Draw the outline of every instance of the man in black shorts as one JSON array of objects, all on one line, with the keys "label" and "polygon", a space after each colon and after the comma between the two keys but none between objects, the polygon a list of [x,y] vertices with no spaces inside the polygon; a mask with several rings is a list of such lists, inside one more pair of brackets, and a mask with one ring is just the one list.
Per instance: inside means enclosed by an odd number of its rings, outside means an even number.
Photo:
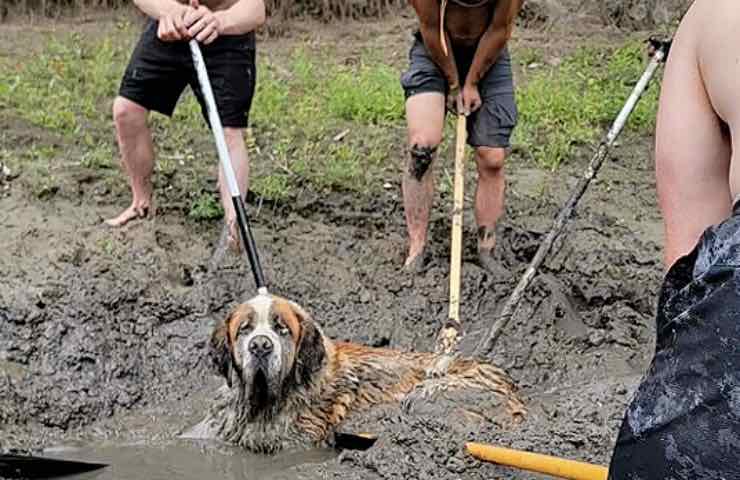
[{"label": "man in black shorts", "polygon": [[[151,134],[147,121],[150,109],[171,117],[181,93],[187,85],[191,86],[200,104],[203,115],[207,122],[205,103],[198,83],[187,42],[194,38],[200,43],[210,78],[228,147],[242,194],[247,192],[249,164],[242,131],[246,128],[255,85],[255,30],[265,22],[265,8],[263,0],[214,0],[200,4],[195,0],[190,0],[190,4],[179,3],[174,0],[135,0],[136,4],[150,19],[133,53],[122,80],[118,97],[114,100],[113,113],[122,163],[129,177],[133,198],[132,205],[116,217],[105,221],[110,226],[117,227],[152,213],[152,189],[151,177],[154,165],[154,154]],[[234,211],[223,175],[220,169],[219,182],[222,201],[230,231],[230,243],[233,248],[238,245]]]},{"label": "man in black shorts", "polygon": [[496,241],[495,226],[504,209],[505,181],[503,167],[512,132],[517,122],[517,109],[515,101],[512,71],[507,46],[522,0],[448,0],[409,0],[419,17],[419,28],[409,55],[410,66],[400,79],[406,96],[406,115],[408,126],[409,155],[403,179],[403,195],[409,242],[405,268],[418,271],[423,265],[429,217],[434,194],[434,182],[430,167],[443,133],[446,104],[468,115],[468,143],[474,148],[478,171],[478,182],[475,201],[475,215],[478,228],[478,248],[480,264],[492,271],[492,254]]}]

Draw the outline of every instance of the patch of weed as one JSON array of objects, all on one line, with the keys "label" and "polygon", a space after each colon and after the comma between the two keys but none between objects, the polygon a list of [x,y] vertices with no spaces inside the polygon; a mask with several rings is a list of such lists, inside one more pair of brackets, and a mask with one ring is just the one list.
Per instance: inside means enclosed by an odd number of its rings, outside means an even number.
[{"label": "patch of weed", "polygon": [[192,219],[198,221],[208,221],[222,218],[224,213],[217,196],[213,194],[203,192],[192,202],[188,216]]}]

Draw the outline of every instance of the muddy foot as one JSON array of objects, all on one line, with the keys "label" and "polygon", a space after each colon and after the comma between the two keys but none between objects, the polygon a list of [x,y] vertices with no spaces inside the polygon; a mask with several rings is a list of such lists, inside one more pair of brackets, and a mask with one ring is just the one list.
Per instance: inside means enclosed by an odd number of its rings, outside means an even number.
[{"label": "muddy foot", "polygon": [[417,274],[421,273],[425,270],[426,264],[426,250],[422,250],[421,252],[416,255],[412,257],[411,256],[407,258],[404,264],[403,270],[408,273]]},{"label": "muddy foot", "polygon": [[495,251],[497,236],[495,231],[495,227],[479,227],[478,232],[478,258],[480,266],[487,271],[494,274],[502,274],[504,269],[502,267],[495,257]]}]

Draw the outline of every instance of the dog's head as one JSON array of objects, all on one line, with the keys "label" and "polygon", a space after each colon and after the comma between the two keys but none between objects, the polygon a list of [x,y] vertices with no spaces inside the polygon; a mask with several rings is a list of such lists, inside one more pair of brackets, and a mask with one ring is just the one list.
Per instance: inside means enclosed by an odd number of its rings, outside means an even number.
[{"label": "dog's head", "polygon": [[219,373],[225,377],[230,388],[235,384],[243,390],[244,396],[254,413],[274,405],[293,388],[307,385],[326,362],[327,353],[324,335],[306,311],[294,302],[270,295],[259,295],[234,309],[216,329],[211,337],[211,354]]}]

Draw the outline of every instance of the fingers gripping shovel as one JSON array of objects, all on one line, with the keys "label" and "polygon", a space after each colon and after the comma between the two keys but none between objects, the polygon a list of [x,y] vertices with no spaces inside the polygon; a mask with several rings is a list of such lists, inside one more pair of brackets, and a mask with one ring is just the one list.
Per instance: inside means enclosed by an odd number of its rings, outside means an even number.
[{"label": "fingers gripping shovel", "polygon": [[259,294],[268,294],[267,289],[253,236],[249,224],[244,201],[240,193],[238,184],[236,180],[218,111],[203,57],[197,41],[193,39],[189,41],[190,48],[200,87],[205,100],[209,121],[213,132],[220,161],[236,213],[237,221],[241,240],[246,252]]},{"label": "fingers gripping shovel", "polygon": [[440,333],[437,340],[437,348],[440,353],[451,354],[456,347],[461,326],[459,310],[460,306],[461,265],[462,261],[462,237],[464,194],[464,175],[465,147],[467,131],[466,126],[466,115],[458,114],[457,123],[454,174],[453,200],[450,267],[450,295],[448,321],[445,327]]}]

